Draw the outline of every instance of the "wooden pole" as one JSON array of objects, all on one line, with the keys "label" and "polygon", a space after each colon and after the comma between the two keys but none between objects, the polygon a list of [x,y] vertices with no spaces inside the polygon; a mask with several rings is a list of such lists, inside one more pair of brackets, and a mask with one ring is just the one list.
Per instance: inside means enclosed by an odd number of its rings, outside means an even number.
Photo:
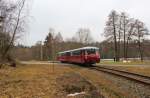
[{"label": "wooden pole", "polygon": [[54,46],[54,42],[52,38],[52,73],[54,73],[54,49],[55,51]]}]

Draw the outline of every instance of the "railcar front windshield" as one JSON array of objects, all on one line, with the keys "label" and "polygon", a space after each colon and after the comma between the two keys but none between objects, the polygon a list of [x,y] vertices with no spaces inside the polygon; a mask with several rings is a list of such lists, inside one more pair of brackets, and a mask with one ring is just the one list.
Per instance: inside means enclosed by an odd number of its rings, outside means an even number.
[{"label": "railcar front windshield", "polygon": [[97,49],[88,49],[86,50],[87,54],[95,54],[99,52],[99,50]]}]

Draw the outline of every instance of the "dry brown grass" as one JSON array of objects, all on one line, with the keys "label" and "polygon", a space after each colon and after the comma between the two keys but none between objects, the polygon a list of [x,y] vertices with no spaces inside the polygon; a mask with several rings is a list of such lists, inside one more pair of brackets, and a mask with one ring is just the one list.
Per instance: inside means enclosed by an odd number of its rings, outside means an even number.
[{"label": "dry brown grass", "polygon": [[81,93],[81,92],[85,94],[81,94],[74,96],[69,96],[66,98],[104,98],[101,94],[101,92],[91,83],[90,82],[80,75],[76,73],[72,72],[71,73],[67,73],[63,75],[60,77],[58,77],[56,82],[58,83],[56,84],[59,84],[57,88],[58,88],[59,91],[58,92],[65,94],[66,97],[69,94]]},{"label": "dry brown grass", "polygon": [[122,79],[115,77],[114,78],[112,74],[112,76],[110,75],[104,74],[106,73],[94,71],[86,68],[76,67],[71,67],[75,70],[78,71],[79,74],[84,77],[97,87],[101,92],[104,97],[105,95],[105,98],[140,98],[139,94],[138,96],[139,93],[135,93],[135,88],[133,88],[131,87],[132,83],[130,86],[130,82],[125,79]]},{"label": "dry brown grass", "polygon": [[117,65],[115,66],[120,65],[128,65],[126,66],[131,65],[150,65],[150,61],[149,60],[145,60],[142,62],[138,60],[129,60],[129,62],[126,62],[126,63],[122,61],[118,62],[114,62],[113,60],[109,60],[107,61],[101,60],[100,64],[103,65]]},{"label": "dry brown grass", "polygon": [[150,66],[145,67],[147,66],[119,66],[121,67],[116,67],[116,68],[127,71],[141,74],[145,75],[150,76]]},{"label": "dry brown grass", "polygon": [[[130,95],[129,91],[123,91],[114,84],[108,78],[107,79],[103,73],[93,71],[83,67],[67,65],[67,66],[60,64],[55,64],[54,71],[52,70],[53,68],[51,64],[47,65],[41,65],[43,64],[38,65],[23,65],[16,68],[7,67],[2,69],[0,69],[0,98],[61,98],[55,95],[60,95],[59,93],[61,92],[58,88],[59,83],[56,80],[60,77],[67,73],[76,73],[83,77],[87,80],[93,85],[98,88],[98,89],[103,96],[107,98],[121,98],[127,96],[133,96],[131,95]],[[143,70],[145,73],[145,69],[140,69]],[[130,68],[127,69],[130,70]],[[147,72],[149,72],[148,69]],[[71,81],[72,82],[73,78]]]},{"label": "dry brown grass", "polygon": [[128,63],[129,62],[125,63],[121,62],[105,61],[101,61],[99,65],[98,63],[98,66],[103,66],[115,68],[122,70],[127,70],[125,71],[133,72],[145,75],[150,76],[150,61],[142,61],[144,62],[138,61],[132,61]]},{"label": "dry brown grass", "polygon": [[62,74],[72,71],[70,68],[66,67],[60,67],[59,65],[55,65],[55,69],[53,73],[52,68],[52,66],[50,65],[24,65],[26,66],[22,66],[15,68],[9,68],[1,69],[0,72],[1,75],[0,80],[0,98],[55,98],[56,92],[57,94],[56,87],[57,83],[56,85],[55,79]]},{"label": "dry brown grass", "polygon": [[98,73],[87,69],[81,69],[83,70],[78,70],[80,75],[84,77],[90,81],[94,84],[95,84],[96,87],[98,87],[102,94],[103,95],[107,98],[122,98],[124,95],[124,97],[129,95],[125,92],[123,91],[121,91],[119,90],[117,86],[116,88],[116,85],[113,85],[113,83],[107,79],[106,79],[104,75],[99,72]]},{"label": "dry brown grass", "polygon": [[[72,87],[72,83],[74,82],[74,84],[75,88],[71,88],[72,91],[76,91],[80,86],[81,84],[81,88],[86,88],[86,86],[91,88],[89,85],[88,81],[87,81],[81,77],[79,76],[81,75],[76,74],[76,70],[73,69],[67,66],[56,64],[54,66],[54,71],[53,73],[53,68],[51,64],[47,65],[43,65],[39,64],[41,65],[26,65],[20,66],[16,68],[7,67],[7,68],[0,69],[0,76],[1,74],[0,81],[0,98],[66,98],[66,92],[62,93],[64,91],[59,91],[62,90],[58,87],[67,85],[66,86],[65,89],[68,85],[69,88]],[[71,77],[64,79],[64,81],[60,80],[64,78],[61,77],[68,74]],[[74,98],[79,98],[77,97],[71,97]],[[84,95],[83,98],[85,98]],[[75,72],[75,77],[74,75]],[[90,95],[85,95],[88,96]],[[81,98],[83,97],[78,97]],[[91,83],[90,85],[92,85]],[[73,74],[70,74],[71,73]],[[69,90],[70,92],[70,89]]]}]

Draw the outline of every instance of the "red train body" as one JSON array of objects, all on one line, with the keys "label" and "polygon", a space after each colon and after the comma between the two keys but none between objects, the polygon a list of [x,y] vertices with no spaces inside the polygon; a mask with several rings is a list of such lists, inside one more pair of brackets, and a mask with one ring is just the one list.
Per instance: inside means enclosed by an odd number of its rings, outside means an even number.
[{"label": "red train body", "polygon": [[58,55],[58,60],[61,62],[75,63],[86,64],[92,64],[99,63],[100,61],[100,59],[99,48],[95,47],[82,47],[84,48],[80,48],[72,50],[61,52],[58,53],[59,57]]}]

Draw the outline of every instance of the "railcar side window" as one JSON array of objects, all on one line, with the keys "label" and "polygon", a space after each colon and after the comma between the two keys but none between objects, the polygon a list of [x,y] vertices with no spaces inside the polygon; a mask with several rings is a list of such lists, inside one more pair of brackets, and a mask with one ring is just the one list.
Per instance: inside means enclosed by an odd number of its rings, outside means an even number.
[{"label": "railcar side window", "polygon": [[67,51],[66,56],[71,56],[71,54],[72,53],[68,52]]},{"label": "railcar side window", "polygon": [[94,49],[89,49],[85,51],[88,53],[86,54],[95,54],[96,52],[96,50]]},{"label": "railcar side window", "polygon": [[79,50],[75,51],[74,52],[73,50],[72,55],[80,55],[81,53],[81,51]]}]

